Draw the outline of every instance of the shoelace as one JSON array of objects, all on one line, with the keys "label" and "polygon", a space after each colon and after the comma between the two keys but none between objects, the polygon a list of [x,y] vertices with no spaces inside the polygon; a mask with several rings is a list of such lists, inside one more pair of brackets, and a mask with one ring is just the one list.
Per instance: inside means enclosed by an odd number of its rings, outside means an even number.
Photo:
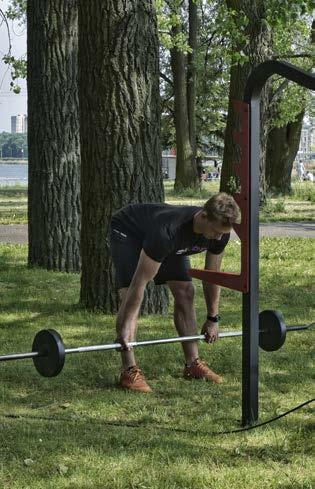
[{"label": "shoelace", "polygon": [[205,361],[202,361],[198,359],[192,364],[192,367],[196,367],[199,368],[204,371],[208,371],[209,369],[209,368]]},{"label": "shoelace", "polygon": [[212,372],[207,366],[202,364],[198,364],[197,366],[201,374],[207,375],[210,374],[212,375]]},{"label": "shoelace", "polygon": [[132,380],[132,381],[141,380],[143,379],[143,375],[140,369],[134,368],[133,368],[129,370],[130,376]]},{"label": "shoelace", "polygon": [[206,375],[210,374],[210,375],[213,380],[219,377],[218,375],[209,368],[206,362],[199,359],[198,359],[193,363],[192,367],[199,369],[199,375]]}]

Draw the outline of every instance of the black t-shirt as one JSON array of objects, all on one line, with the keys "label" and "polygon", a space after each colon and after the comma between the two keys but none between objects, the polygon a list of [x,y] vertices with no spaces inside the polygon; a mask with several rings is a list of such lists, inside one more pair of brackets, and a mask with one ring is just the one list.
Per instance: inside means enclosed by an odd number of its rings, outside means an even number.
[{"label": "black t-shirt", "polygon": [[203,207],[191,206],[178,206],[156,203],[152,204],[132,204],[123,208],[113,215],[111,224],[112,228],[120,231],[138,241],[148,256],[157,262],[161,262],[168,256],[173,254],[180,255],[190,255],[202,252],[207,250],[214,254],[220,254],[228,243],[231,233],[223,234],[220,240],[206,238],[201,234],[193,233],[193,216]]}]

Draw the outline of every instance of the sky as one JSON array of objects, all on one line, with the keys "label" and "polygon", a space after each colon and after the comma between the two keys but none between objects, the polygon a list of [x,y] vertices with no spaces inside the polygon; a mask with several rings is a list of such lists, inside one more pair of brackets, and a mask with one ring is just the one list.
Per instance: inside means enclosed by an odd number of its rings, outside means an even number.
[{"label": "sky", "polygon": [[[18,80],[21,90],[21,94],[14,94],[10,89],[11,76],[7,66],[2,60],[3,55],[8,54],[9,45],[7,29],[5,23],[0,20],[0,104],[0,132],[4,131],[11,132],[11,115],[26,114],[27,112],[27,99],[26,80]],[[9,21],[9,25],[11,33],[11,43],[12,47],[11,52],[16,57],[21,57],[26,54],[26,27],[21,27],[15,22]],[[9,3],[9,0],[0,0],[0,9],[5,11]]]}]

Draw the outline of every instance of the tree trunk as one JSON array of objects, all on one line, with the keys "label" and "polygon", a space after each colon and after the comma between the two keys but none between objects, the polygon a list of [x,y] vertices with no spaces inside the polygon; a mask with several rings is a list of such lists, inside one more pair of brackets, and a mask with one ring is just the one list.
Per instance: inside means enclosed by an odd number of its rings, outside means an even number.
[{"label": "tree trunk", "polygon": [[28,63],[27,73],[28,96],[28,136],[29,158],[29,200],[28,223],[29,229],[29,264],[62,271],[80,271],[80,164],[77,77],[77,53],[78,39],[77,16],[77,0],[27,0],[27,41]]},{"label": "tree trunk", "polygon": [[[186,188],[194,188],[199,187],[199,179],[194,154],[194,141],[195,135],[193,126],[194,122],[189,116],[194,117],[194,108],[192,112],[192,105],[195,104],[193,80],[194,78],[193,57],[191,61],[188,74],[186,73],[187,65],[186,54],[176,46],[170,50],[174,92],[174,122],[176,134],[176,175],[174,189],[180,191]],[[172,26],[172,35],[175,39],[181,32],[181,25]],[[180,7],[175,5],[173,8],[173,14],[180,14]],[[187,83],[187,75],[192,85],[188,91]],[[190,10],[195,11],[192,5]]]},{"label": "tree trunk", "polygon": [[[159,86],[159,59],[156,14],[153,7],[153,0],[114,0],[90,2],[79,0],[79,62],[80,70],[79,83],[82,167],[82,260],[81,303],[87,308],[113,312],[117,311],[118,302],[112,261],[110,255],[108,234],[111,217],[114,212],[129,203],[164,201],[161,165]],[[165,287],[149,286],[143,305],[143,311],[164,313],[167,309],[167,296]]]},{"label": "tree trunk", "polygon": [[196,58],[197,44],[198,22],[198,8],[195,0],[189,0],[189,45],[191,49],[187,56],[187,104],[188,112],[189,134],[190,142],[192,150],[192,157],[193,165],[196,167],[199,180],[200,180],[196,160],[197,153],[196,144]]},{"label": "tree trunk", "polygon": [[[266,180],[268,188],[274,193],[291,194],[292,190],[291,183],[291,177],[294,160],[298,151],[305,112],[304,108],[297,116],[295,121],[279,128],[273,128],[268,135],[266,170]],[[310,42],[313,46],[315,43],[315,20],[312,21]],[[273,117],[277,116],[276,112]]]},{"label": "tree trunk", "polygon": [[293,122],[279,128],[274,128],[269,132],[268,140],[266,166],[266,178],[268,189],[272,190],[274,193],[289,194],[292,192],[291,183],[291,175],[294,161],[298,150],[305,111],[303,110],[298,116],[296,121]]},{"label": "tree trunk", "polygon": [[[248,44],[239,45],[235,47],[235,51],[239,52],[243,51],[249,57],[249,61],[242,65],[238,63],[233,65],[231,69],[228,116],[225,134],[224,151],[220,189],[222,191],[230,192],[235,190],[235,171],[234,164],[239,158],[238,149],[233,139],[233,131],[238,129],[238,122],[233,110],[232,103],[233,100],[242,100],[244,95],[244,91],[248,77],[253,69],[258,65],[270,57],[271,37],[270,33],[264,20],[265,14],[265,6],[263,1],[253,2],[250,0],[227,0],[227,4],[228,8],[241,12],[245,12],[249,20],[247,31]],[[268,122],[266,115],[266,108],[268,97],[268,84],[266,84],[261,93],[261,139],[260,143],[261,147],[260,164],[260,197],[263,202],[266,195],[265,172],[266,146]]]}]

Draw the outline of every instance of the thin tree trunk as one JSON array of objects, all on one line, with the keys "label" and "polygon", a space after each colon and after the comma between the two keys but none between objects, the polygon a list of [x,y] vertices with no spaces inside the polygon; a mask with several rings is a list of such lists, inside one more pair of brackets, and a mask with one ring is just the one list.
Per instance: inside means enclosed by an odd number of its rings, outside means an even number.
[{"label": "thin tree trunk", "polygon": [[77,0],[28,0],[27,4],[28,100],[29,192],[29,209],[28,213],[29,241],[29,265],[36,265],[49,269],[68,271],[80,271],[80,167],[77,74],[77,54],[78,38],[77,15]]},{"label": "thin tree trunk", "polygon": [[186,188],[196,187],[198,181],[198,177],[196,167],[193,160],[193,151],[190,140],[188,116],[187,93],[185,58],[184,53],[177,48],[171,49],[171,65],[173,74],[174,96],[174,117],[176,136],[176,175],[174,188],[179,191]]},{"label": "thin tree trunk", "polygon": [[298,116],[295,121],[279,128],[273,128],[268,137],[268,141],[266,165],[266,178],[268,189],[272,190],[274,193],[283,194],[291,194],[292,190],[291,183],[291,176],[293,165],[299,146],[302,127],[305,110],[303,110]]},{"label": "thin tree trunk", "polygon": [[[191,104],[195,104],[194,85],[194,78],[193,57],[192,56],[188,72],[187,74],[187,57],[183,50],[175,46],[170,50],[174,92],[174,121],[176,136],[176,175],[174,189],[178,191],[189,188],[194,188],[199,187],[199,181],[194,152],[195,136],[194,122],[190,117],[194,117],[194,110]],[[182,32],[182,25],[176,25],[172,27],[172,37],[175,39]],[[172,13],[175,15],[181,15],[181,6],[174,3],[172,7]],[[196,15],[195,8],[191,3],[190,10],[192,18]],[[191,40],[194,44],[196,35],[193,31]],[[188,80],[193,85],[188,89]],[[195,27],[195,22],[192,20],[193,30]]]},{"label": "thin tree trunk", "polygon": [[[248,0],[227,0],[228,9],[229,8],[239,12],[245,12],[250,21],[247,27],[248,45],[239,45],[235,48],[237,52],[243,51],[249,57],[249,61],[242,65],[238,63],[232,66],[230,84],[228,117],[225,135],[223,163],[222,168],[220,190],[230,192],[235,190],[235,167],[235,163],[239,158],[238,149],[233,139],[233,131],[238,129],[238,122],[233,110],[232,103],[233,100],[242,100],[244,95],[244,91],[248,77],[253,69],[259,64],[269,58],[271,46],[271,36],[265,21],[264,23],[265,11],[265,6],[262,0],[255,2]],[[260,146],[261,150],[260,161],[260,197],[263,202],[266,195],[265,172],[266,147],[268,123],[266,110],[266,106],[268,98],[268,84],[266,84],[261,93],[261,137]]]},{"label": "thin tree trunk", "polygon": [[[268,188],[275,193],[288,194],[292,193],[291,181],[291,177],[293,165],[299,146],[305,111],[304,107],[297,116],[295,121],[279,128],[273,128],[268,135],[267,155],[266,166],[266,180]],[[310,44],[315,45],[315,20],[313,20],[311,29]],[[273,116],[277,118],[277,109]]]},{"label": "thin tree trunk", "polygon": [[188,42],[191,49],[187,56],[187,106],[188,112],[189,134],[190,142],[192,150],[192,156],[193,164],[197,169],[196,160],[197,153],[196,142],[196,58],[197,44],[198,22],[198,10],[197,3],[193,0],[189,0],[189,40]]},{"label": "thin tree trunk", "polygon": [[[161,166],[159,86],[159,60],[156,16],[153,0],[114,0],[90,2],[79,0],[79,57],[80,75],[79,79],[82,165],[82,261],[81,302],[85,307],[110,312],[116,312],[118,304],[113,265],[110,255],[108,234],[111,217],[114,212],[130,202],[162,202],[164,197]],[[142,311],[151,312],[165,312],[167,308],[166,288],[149,286]]]}]

